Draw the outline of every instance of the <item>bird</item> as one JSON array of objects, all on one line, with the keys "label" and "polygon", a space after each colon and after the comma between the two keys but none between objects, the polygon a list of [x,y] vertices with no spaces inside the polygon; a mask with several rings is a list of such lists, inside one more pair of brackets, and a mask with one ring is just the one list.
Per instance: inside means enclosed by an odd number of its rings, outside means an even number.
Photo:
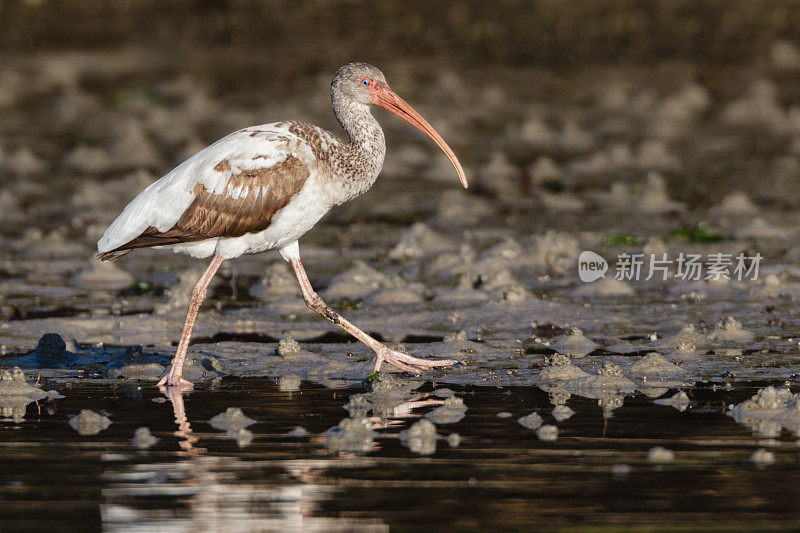
[{"label": "bird", "polygon": [[339,68],[332,79],[330,91],[333,113],[346,134],[347,141],[320,127],[305,122],[287,121],[243,128],[202,149],[139,193],[112,222],[98,242],[98,259],[114,260],[140,248],[168,248],[195,258],[213,258],[193,288],[183,329],[172,363],[157,385],[189,390],[193,383],[183,378],[183,367],[192,331],[212,278],[225,260],[276,249],[292,267],[307,307],[346,331],[375,352],[375,373],[385,362],[411,374],[456,363],[452,360],[418,358],[387,347],[332,310],[313,289],[301,260],[298,240],[332,208],[365,193],[374,184],[382,168],[386,150],[384,132],[370,109],[375,106],[383,107],[425,133],[447,156],[464,188],[468,187],[467,177],[455,153],[431,125],[391,89],[383,73],[373,65],[356,61]]}]

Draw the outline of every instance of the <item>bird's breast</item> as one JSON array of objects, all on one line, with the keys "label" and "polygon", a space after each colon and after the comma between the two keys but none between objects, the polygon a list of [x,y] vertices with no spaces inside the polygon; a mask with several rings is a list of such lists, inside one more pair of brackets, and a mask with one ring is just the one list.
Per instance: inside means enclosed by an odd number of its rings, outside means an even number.
[{"label": "bird's breast", "polygon": [[298,240],[314,226],[333,206],[325,189],[325,185],[318,175],[313,173],[301,190],[281,209],[274,214],[269,227],[256,233],[249,233],[238,237],[220,239],[216,251],[225,257],[233,257],[244,254],[257,253],[269,250],[282,248]]},{"label": "bird's breast", "polygon": [[382,130],[378,128],[363,132],[349,143],[342,142],[339,138],[323,129],[313,125],[304,123],[293,123],[288,131],[302,139],[312,154],[313,163],[324,189],[321,193],[328,198],[332,205],[339,205],[364,193],[373,185],[382,168],[385,154],[385,141]]}]

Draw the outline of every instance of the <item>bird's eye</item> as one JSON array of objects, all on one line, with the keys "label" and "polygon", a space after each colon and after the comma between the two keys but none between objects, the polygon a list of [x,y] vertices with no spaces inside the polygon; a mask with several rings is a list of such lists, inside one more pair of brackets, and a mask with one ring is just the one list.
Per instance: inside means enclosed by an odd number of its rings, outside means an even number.
[{"label": "bird's eye", "polygon": [[366,87],[370,86],[371,82],[368,78],[363,78],[360,80],[360,84],[365,87]]}]

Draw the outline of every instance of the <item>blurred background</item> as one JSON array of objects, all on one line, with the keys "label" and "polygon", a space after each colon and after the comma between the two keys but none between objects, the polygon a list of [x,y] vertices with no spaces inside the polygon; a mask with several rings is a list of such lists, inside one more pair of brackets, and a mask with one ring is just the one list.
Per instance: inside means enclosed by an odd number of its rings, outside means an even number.
[{"label": "blurred background", "polygon": [[[365,0],[0,0],[0,364],[22,366],[32,384],[41,378],[68,397],[61,405],[27,410],[36,423],[2,420],[23,446],[4,449],[0,497],[20,523],[63,525],[65,516],[145,526],[149,518],[181,519],[186,500],[200,518],[211,499],[223,510],[209,519],[231,527],[230,517],[288,515],[276,530],[312,513],[344,519],[358,516],[419,530],[419,520],[482,530],[526,524],[675,524],[687,528],[797,527],[797,396],[780,443],[781,423],[768,419],[731,419],[725,406],[745,401],[766,383],[780,387],[784,403],[799,379],[800,214],[800,2],[785,0],[499,0],[493,1]],[[205,263],[161,250],[141,250],[115,263],[93,262],[98,238],[134,195],[188,157],[233,130],[279,120],[306,120],[341,134],[330,108],[329,83],[338,66],[355,60],[381,67],[393,89],[433,124],[463,161],[471,186],[463,191],[449,162],[425,136],[382,109],[374,111],[388,135],[384,172],[369,193],[335,209],[300,241],[307,270],[322,296],[355,323],[389,343],[402,342],[415,355],[455,358],[466,363],[425,376],[464,392],[470,410],[465,422],[438,431],[464,437],[423,461],[388,434],[370,457],[337,456],[325,430],[338,423],[349,394],[362,393],[372,353],[305,308],[290,268],[274,252],[225,262],[208,295],[189,354],[200,383],[184,416],[181,396],[158,408],[153,387],[175,349],[190,292]],[[621,253],[762,255],[758,281],[658,280],[579,282],[575,268],[580,250],[593,250],[612,262]],[[259,420],[252,449],[210,431],[205,421],[233,404]],[[602,384],[595,390],[555,390],[542,385],[540,369],[570,362],[550,357],[557,349]],[[515,420],[536,408],[547,418],[573,394],[574,419],[557,422],[564,438],[545,443]],[[88,407],[111,414],[114,426],[94,442],[66,427],[66,417]],[[153,426],[163,455],[132,455],[129,442],[136,426]],[[648,465],[648,449],[657,444],[677,449],[675,468]],[[752,465],[777,461],[773,455],[751,457],[755,445],[776,448],[778,465],[763,470]],[[619,391],[623,374],[636,380],[637,398]],[[278,340],[302,345],[295,359],[282,352]],[[636,366],[656,355],[668,369]],[[673,408],[650,401],[671,391]],[[775,410],[777,389],[766,389],[763,398]],[[311,435],[299,445],[293,428]],[[258,491],[232,490],[250,482]]]},{"label": "blurred background", "polygon": [[[193,152],[230,131],[248,125],[286,119],[310,120],[335,129],[326,88],[339,65],[357,59],[382,67],[394,87],[429,116],[464,159],[481,193],[532,195],[540,186],[552,192],[581,193],[606,189],[614,182],[636,183],[655,170],[676,199],[694,204],[712,204],[732,188],[743,190],[763,202],[796,203],[800,145],[800,63],[798,2],[789,1],[566,1],[438,2],[416,1],[96,1],[4,0],[0,5],[0,108],[0,164],[4,184],[18,183],[2,196],[4,208],[16,202],[29,209],[31,201],[23,184],[43,178],[48,187],[79,194],[89,180],[107,181],[133,170],[160,176]],[[383,119],[390,131],[386,175],[452,182],[446,167],[424,140],[394,120]],[[553,200],[561,208],[576,202],[567,196]]]},{"label": "blurred background", "polygon": [[[136,278],[162,288],[175,278],[153,279],[154,263],[168,270],[192,261],[172,254],[144,251],[118,263],[134,275],[86,265],[100,235],[137,192],[185,159],[225,134],[246,126],[282,120],[309,120],[341,134],[330,109],[329,82],[338,67],[350,61],[368,61],[383,69],[394,89],[431,121],[458,153],[470,177],[471,189],[461,192],[449,163],[424,136],[382,110],[375,110],[387,132],[388,156],[374,191],[331,212],[304,241],[327,248],[374,250],[369,259],[385,257],[404,229],[420,221],[445,234],[452,246],[463,242],[480,250],[509,237],[535,250],[537,234],[560,230],[551,250],[526,263],[526,276],[566,275],[581,246],[612,257],[623,247],[650,245],[651,252],[676,235],[691,242],[735,242],[734,251],[761,252],[785,264],[800,261],[796,211],[800,194],[800,3],[789,1],[512,1],[495,2],[359,1],[109,1],[3,0],[0,4],[0,231],[6,276],[51,285],[70,277],[80,290],[110,276],[110,287],[126,287]],[[243,259],[241,284],[257,278],[271,256]],[[30,316],[26,298],[5,307],[4,316]],[[323,287],[338,268],[325,259],[317,267]],[[65,259],[43,273],[39,257]],[[428,234],[420,230],[408,237],[417,245]],[[51,295],[34,292],[46,309]]]}]

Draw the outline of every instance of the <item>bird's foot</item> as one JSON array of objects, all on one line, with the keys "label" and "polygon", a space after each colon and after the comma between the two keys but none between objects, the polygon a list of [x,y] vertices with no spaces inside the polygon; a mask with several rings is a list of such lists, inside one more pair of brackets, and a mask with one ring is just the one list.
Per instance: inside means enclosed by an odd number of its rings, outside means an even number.
[{"label": "bird's foot", "polygon": [[179,375],[173,375],[172,371],[168,371],[161,379],[156,386],[160,388],[167,388],[182,392],[192,390],[193,386],[193,383],[183,378]]},{"label": "bird's foot", "polygon": [[383,362],[391,364],[401,370],[416,374],[420,373],[431,368],[451,366],[457,362],[453,360],[432,360],[417,358],[390,348],[383,346],[376,351],[377,359],[375,365],[375,372],[378,372]]}]

